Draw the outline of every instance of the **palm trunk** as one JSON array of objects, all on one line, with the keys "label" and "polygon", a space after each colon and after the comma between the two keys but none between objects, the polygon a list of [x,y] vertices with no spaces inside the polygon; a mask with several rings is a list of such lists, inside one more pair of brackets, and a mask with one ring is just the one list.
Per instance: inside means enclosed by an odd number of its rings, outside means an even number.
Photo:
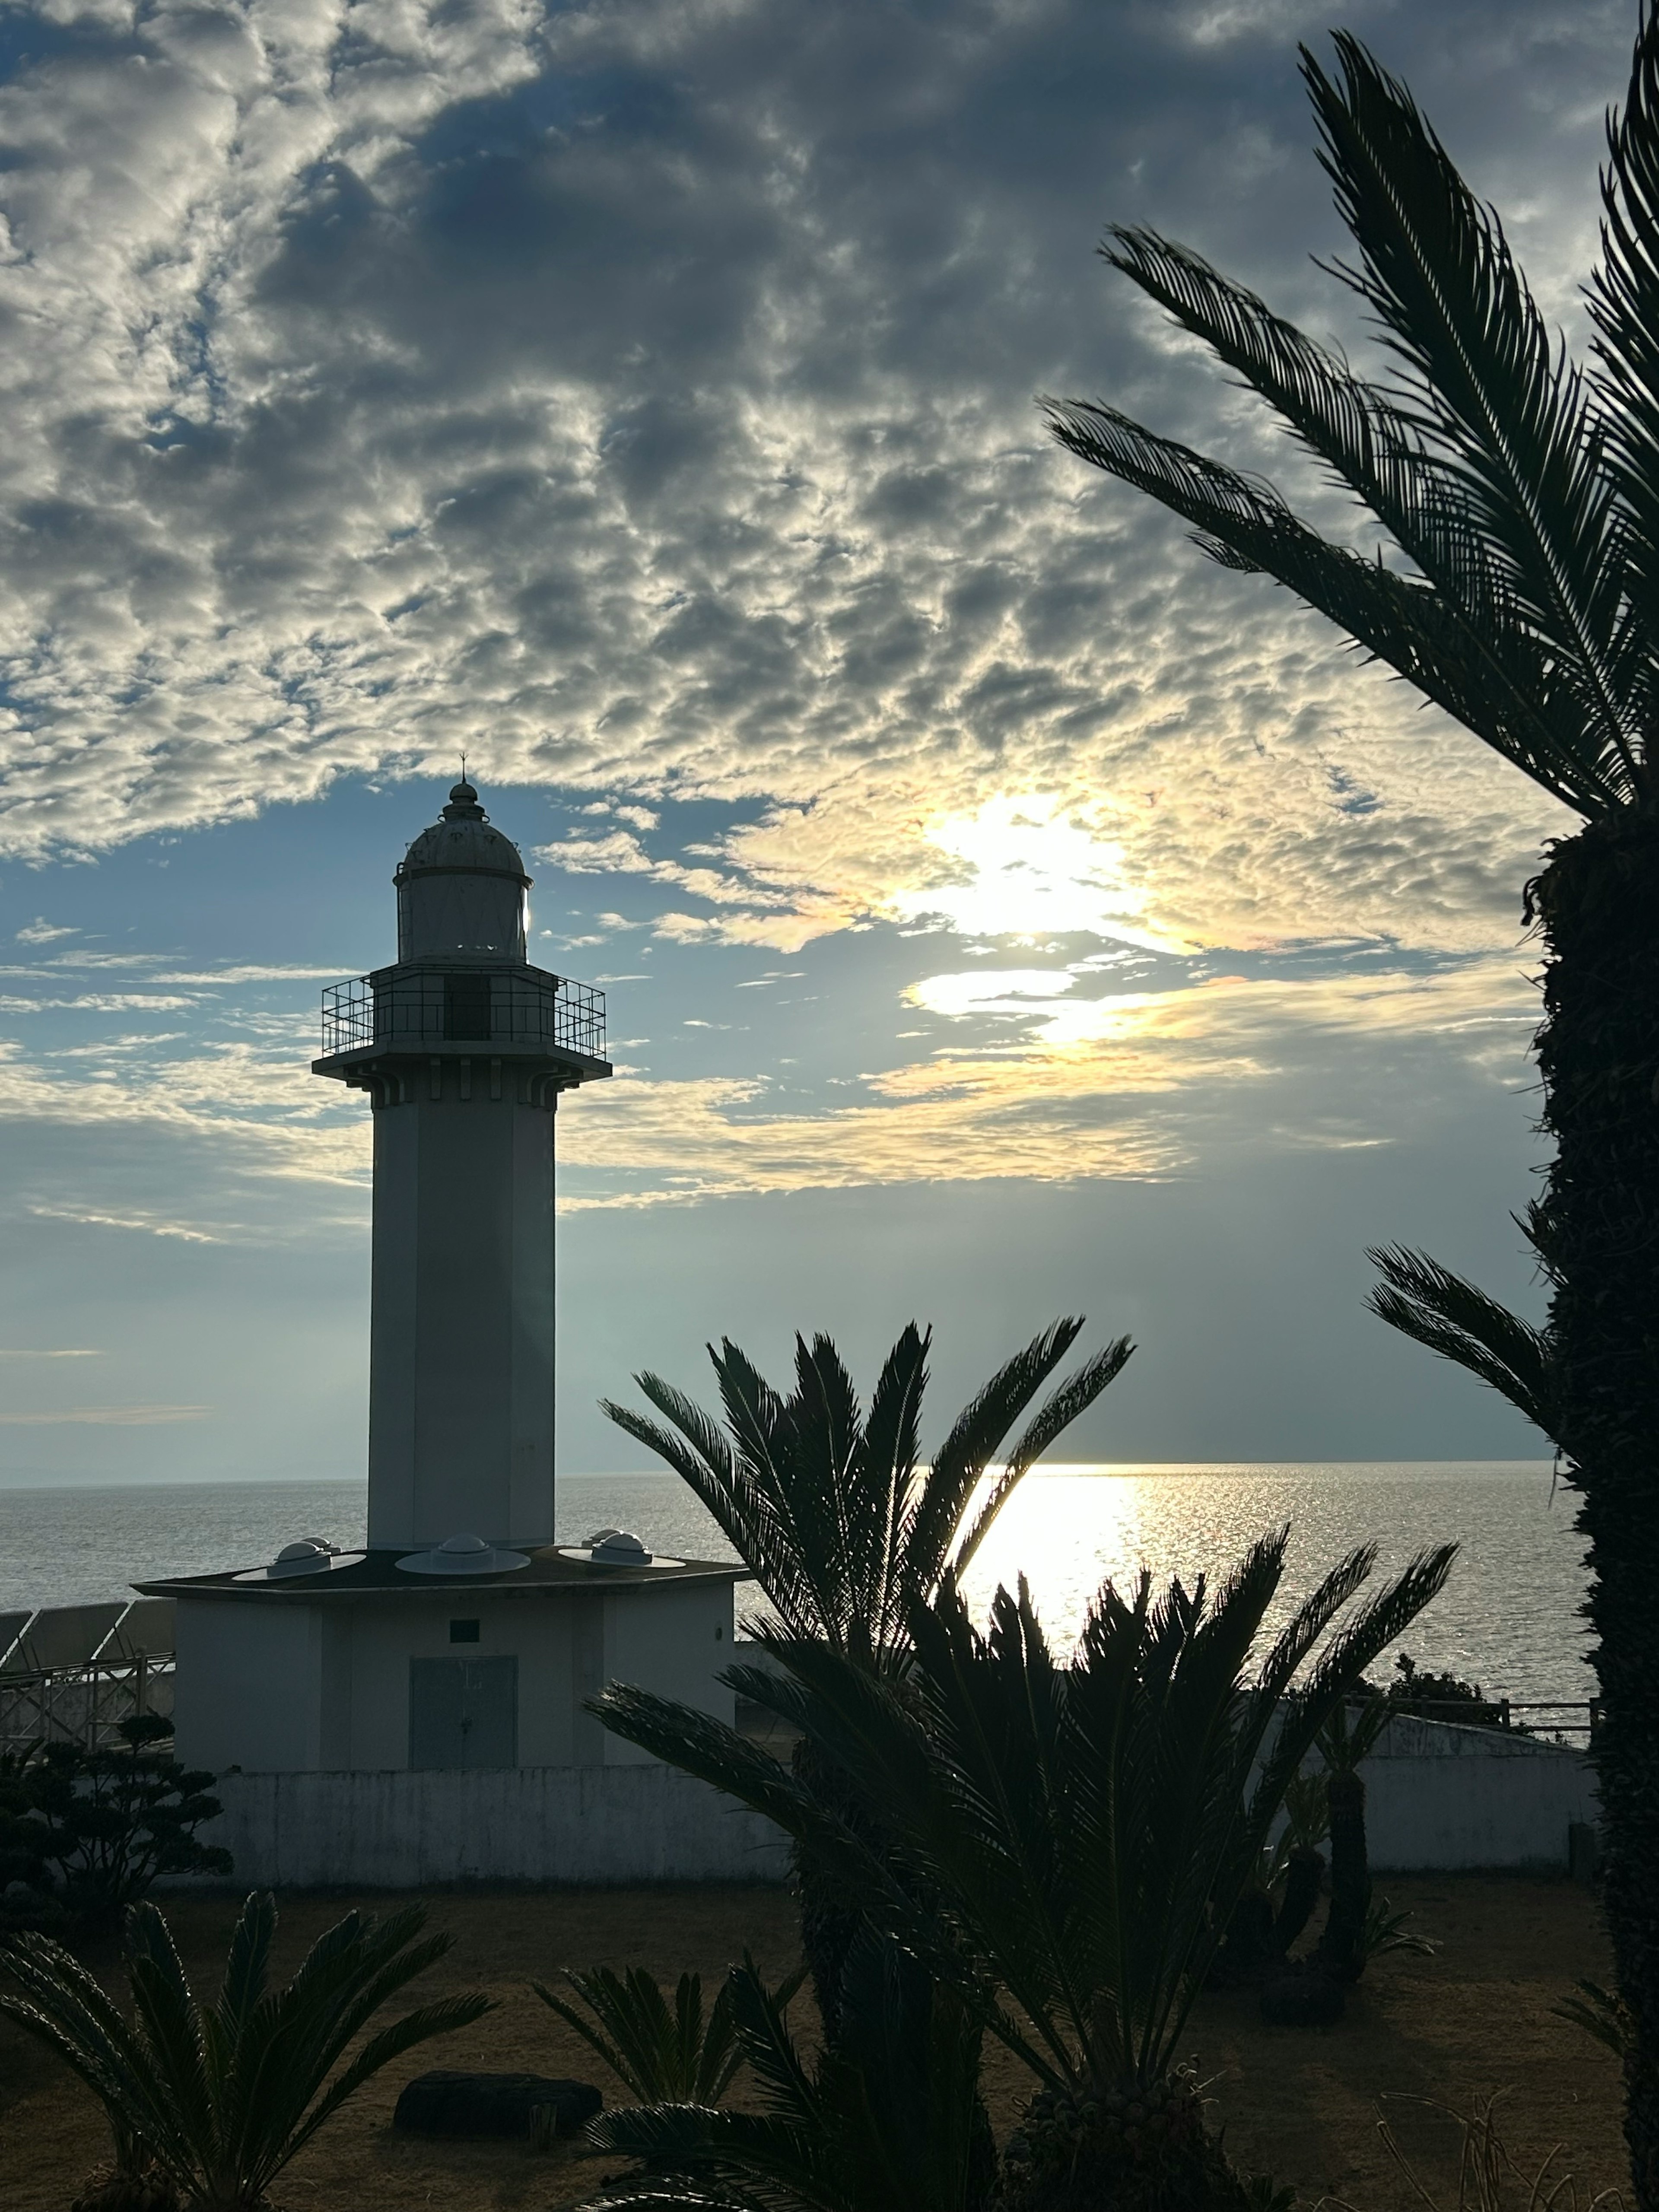
[{"label": "palm trunk", "polygon": [[1587,1612],[1595,1635],[1602,1720],[1594,1747],[1605,1830],[1605,1905],[1620,1992],[1636,2027],[1626,2067],[1626,2130],[1638,2212],[1659,2212],[1659,818],[1633,810],[1561,842],[1528,896],[1547,934],[1546,1018],[1537,1042],[1546,1093],[1543,1125],[1558,1146],[1538,1228],[1555,1285],[1552,1318],[1563,1382],[1563,1437],[1583,1500],[1577,1523],[1588,1538],[1591,1582]]},{"label": "palm trunk", "polygon": [[1371,1896],[1365,1820],[1365,1786],[1356,1768],[1330,1770],[1326,1778],[1329,1810],[1330,1901],[1326,1926],[1313,1955],[1316,1967],[1335,1981],[1345,1984],[1358,1980],[1364,1965],[1362,1944]]}]

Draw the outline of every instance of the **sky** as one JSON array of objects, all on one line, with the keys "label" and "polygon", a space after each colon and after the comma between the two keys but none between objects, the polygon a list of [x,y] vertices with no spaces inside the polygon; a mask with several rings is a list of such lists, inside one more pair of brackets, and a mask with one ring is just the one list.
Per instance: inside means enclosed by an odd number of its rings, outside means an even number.
[{"label": "sky", "polygon": [[366,1103],[309,1075],[321,986],[392,957],[392,871],[465,759],[494,819],[526,854],[534,960],[606,990],[616,1075],[561,1109],[561,1457],[572,1472],[639,1464],[595,1407],[647,1366],[706,1394],[705,1341],[727,1334],[781,1372],[795,1329],[830,1331],[866,1378],[908,1319],[934,1325],[934,1431],[1001,1358],[1060,1312],[1141,1348],[1065,1449],[1106,1462],[1541,1455],[1520,1419],[1366,1316],[1367,1243],[1417,1243],[1534,1314],[1540,1295],[1510,1215],[1536,1191],[1535,945],[1521,929],[1521,889],[1569,815],[1266,582],[1218,571],[1162,512],[1046,441],[1033,395],[1097,396],[1284,485],[1334,533],[1364,534],[1261,413],[1094,256],[1109,221],[1158,227],[1375,367],[1351,297],[1316,264],[1341,248],[1296,61],[1340,21],[1410,83],[1477,191],[1498,204],[1548,313],[1579,344],[1604,107],[1622,93],[1636,9],[1623,0],[1356,0],[1339,15],[1291,0],[250,0],[245,6],[51,0],[0,15],[0,1484],[353,1477],[366,1462],[369,1127]]}]

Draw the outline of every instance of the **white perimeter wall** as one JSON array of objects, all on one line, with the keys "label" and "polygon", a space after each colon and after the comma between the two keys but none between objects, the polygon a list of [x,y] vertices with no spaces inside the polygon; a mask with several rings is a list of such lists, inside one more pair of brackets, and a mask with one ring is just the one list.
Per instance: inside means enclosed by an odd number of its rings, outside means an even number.
[{"label": "white perimeter wall", "polygon": [[787,1871],[787,1843],[772,1825],[690,1777],[654,1763],[650,1765],[430,1771],[232,1775],[215,1785],[225,1812],[200,1832],[201,1839],[231,1850],[236,1884],[252,1887],[422,1888],[471,1882],[629,1884],[663,1881],[782,1881]]},{"label": "white perimeter wall", "polygon": [[[458,1771],[308,1772],[226,1775],[216,1786],[225,1811],[201,1836],[231,1850],[239,1886],[419,1887],[470,1882],[620,1884],[659,1881],[782,1881],[787,1874],[787,1843],[769,1822],[678,1771],[654,1764]],[[1456,1730],[1457,1747],[1374,1758],[1364,1764],[1370,1853],[1375,1872],[1567,1867],[1569,1825],[1596,1818],[1589,1762],[1573,1753],[1535,1746],[1517,1755],[1502,1738],[1486,1753],[1468,1747],[1472,1731]]]}]

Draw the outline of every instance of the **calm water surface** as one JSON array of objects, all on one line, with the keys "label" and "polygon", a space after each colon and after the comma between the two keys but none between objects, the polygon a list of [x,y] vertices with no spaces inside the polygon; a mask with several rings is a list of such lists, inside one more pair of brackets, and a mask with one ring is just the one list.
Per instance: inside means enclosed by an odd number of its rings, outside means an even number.
[{"label": "calm water surface", "polygon": [[[1462,1548],[1447,1589],[1403,1643],[1422,1662],[1448,1668],[1510,1697],[1585,1698],[1594,1687],[1583,1658],[1583,1544],[1572,1528],[1574,1498],[1552,1489],[1547,1462],[1261,1463],[1053,1468],[1029,1476],[1004,1513],[972,1571],[969,1592],[981,1606],[999,1583],[1025,1573],[1053,1638],[1068,1640],[1103,1578],[1131,1575],[1144,1563],[1158,1577],[1224,1570],[1257,1533],[1288,1522],[1291,1528],[1287,1603],[1355,1543],[1376,1540],[1382,1570],[1399,1567],[1421,1546],[1455,1540]],[[313,1534],[352,1544],[364,1536],[364,1493],[361,1482],[0,1492],[0,1610],[123,1595],[134,1579],[261,1564],[292,1537]],[[726,1559],[732,1553],[693,1496],[672,1474],[562,1477],[558,1516],[560,1540],[578,1540],[605,1523],[634,1528],[658,1551],[681,1556]]]}]

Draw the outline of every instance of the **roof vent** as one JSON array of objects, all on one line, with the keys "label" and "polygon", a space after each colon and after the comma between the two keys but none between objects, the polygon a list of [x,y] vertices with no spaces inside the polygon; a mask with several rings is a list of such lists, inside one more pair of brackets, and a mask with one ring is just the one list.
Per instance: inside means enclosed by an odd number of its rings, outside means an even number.
[{"label": "roof vent", "polygon": [[450,1536],[434,1548],[403,1556],[396,1563],[403,1572],[436,1576],[501,1575],[522,1569],[530,1564],[527,1553],[493,1547],[476,1534],[460,1533]]},{"label": "roof vent", "polygon": [[321,1537],[309,1536],[286,1544],[270,1565],[240,1573],[235,1578],[240,1582],[270,1582],[319,1574],[356,1565],[366,1555],[361,1551],[346,1552]]},{"label": "roof vent", "polygon": [[561,1547],[561,1555],[571,1560],[607,1568],[638,1568],[652,1566],[678,1566],[684,1562],[653,1554],[638,1535],[628,1531],[606,1527],[593,1534],[582,1546]]}]

